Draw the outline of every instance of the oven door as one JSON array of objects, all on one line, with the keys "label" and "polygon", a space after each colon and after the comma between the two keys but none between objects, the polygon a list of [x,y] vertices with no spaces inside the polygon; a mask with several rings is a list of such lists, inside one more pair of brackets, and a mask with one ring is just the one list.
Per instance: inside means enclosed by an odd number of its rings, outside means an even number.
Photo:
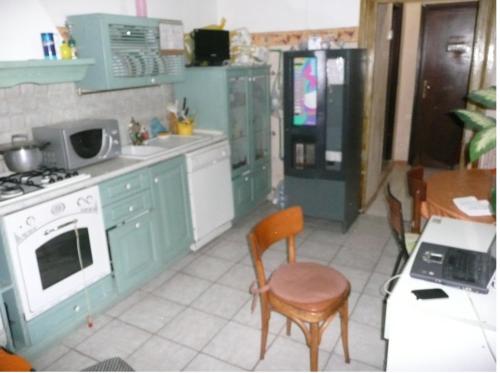
[{"label": "oven door", "polygon": [[102,278],[111,272],[105,232],[101,224],[96,223],[95,218],[92,214],[78,214],[59,219],[43,226],[18,245],[17,253],[21,272],[21,286],[24,290],[23,299],[26,320],[30,319]]}]

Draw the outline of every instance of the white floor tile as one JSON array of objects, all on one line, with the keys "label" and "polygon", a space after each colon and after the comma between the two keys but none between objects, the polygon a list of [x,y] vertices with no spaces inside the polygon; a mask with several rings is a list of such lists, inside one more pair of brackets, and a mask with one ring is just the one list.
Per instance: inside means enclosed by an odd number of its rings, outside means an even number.
[{"label": "white floor tile", "polygon": [[328,230],[320,228],[321,229],[316,229],[309,235],[308,240],[316,241],[321,242],[332,245],[336,245],[339,246],[343,244],[348,237],[348,234],[343,234],[342,232],[333,230]]},{"label": "white floor tile", "polygon": [[225,372],[246,371],[242,369],[224,362],[208,355],[201,353],[194,358],[184,370],[190,372]]},{"label": "white floor tile", "polygon": [[136,371],[180,371],[193,359],[196,354],[196,351],[167,340],[157,336],[154,336],[131,355],[127,359],[128,364]]},{"label": "white floor tile", "polygon": [[330,371],[334,372],[338,371],[341,372],[345,371],[356,372],[363,372],[382,371],[381,369],[373,366],[368,365],[358,361],[351,358],[350,363],[345,363],[344,356],[335,353],[330,356],[330,358],[324,368],[324,371]]},{"label": "white floor tile", "polygon": [[91,318],[93,322],[92,327],[89,328],[88,324],[85,322],[63,339],[62,343],[69,347],[74,347],[93,334],[104,326],[112,320],[112,318],[106,314],[102,314]]},{"label": "white floor tile", "polygon": [[218,240],[214,245],[207,250],[205,254],[211,256],[227,260],[235,263],[239,261],[244,257],[249,254],[249,250],[248,245],[239,243],[233,241],[225,240]]},{"label": "white floor tile", "polygon": [[218,284],[214,284],[191,304],[191,307],[227,319],[231,319],[249,299],[251,295],[247,292],[244,292],[224,286]]},{"label": "white floor tile", "polygon": [[[385,352],[385,340],[382,339],[382,333],[380,328],[370,326],[351,321],[349,324],[349,350],[351,358],[382,370],[384,368]],[[343,352],[341,344],[337,342],[334,352],[339,355],[343,355]]]},{"label": "white floor tile", "polygon": [[183,273],[211,281],[215,281],[225,273],[233,264],[233,263],[226,260],[204,255],[197,256],[197,258],[182,269]]},{"label": "white floor tile", "polygon": [[[309,349],[306,345],[298,343],[288,338],[282,337],[278,337],[267,350],[264,360],[259,361],[255,371],[310,371],[310,354]],[[321,350],[319,352],[318,365],[320,369],[326,364],[329,354]]]},{"label": "white floor tile", "polygon": [[379,296],[375,297],[366,294],[362,294],[357,303],[353,313],[350,318],[352,320],[361,323],[376,327],[381,328],[383,320],[382,321],[384,304],[383,303],[383,298]]},{"label": "white floor tile", "polygon": [[155,290],[153,293],[157,295],[181,304],[188,305],[200,296],[211,284],[211,282],[181,273],[177,273],[176,275]]},{"label": "white floor tile", "polygon": [[119,320],[113,320],[77,346],[76,350],[96,360],[101,361],[110,358],[117,357],[125,358],[143,344],[147,339],[151,337],[151,334],[135,327],[127,324]]},{"label": "white floor tile", "polygon": [[[251,311],[251,306],[252,300],[249,300],[239,311],[233,319],[233,321],[249,326],[256,329],[260,331],[261,329],[261,320],[260,301],[258,298],[256,301],[256,306],[254,312]],[[272,312],[270,322],[269,328],[269,332],[273,334],[279,334],[282,329],[284,328],[286,320],[284,316],[276,312]]]},{"label": "white floor tile", "polygon": [[71,350],[68,347],[61,344],[57,344],[52,346],[41,354],[30,362],[35,370],[44,370]]},{"label": "white floor tile", "polygon": [[202,349],[222,328],[227,322],[227,320],[193,309],[188,308],[178,315],[162,329],[157,333],[161,336],[198,351]]},{"label": "white floor tile", "polygon": [[93,365],[98,362],[75,351],[71,350],[47,368],[47,371],[52,371],[73,372],[80,371]]},{"label": "white floor tile", "polygon": [[[202,351],[207,354],[229,363],[251,371],[259,359],[260,351],[260,332],[256,329],[241,325],[234,322],[230,322],[220,332]],[[267,343],[271,343],[274,335],[270,334]]]},{"label": "white floor tile", "polygon": [[176,274],[176,272],[172,270],[167,269],[144,285],[142,288],[142,290],[150,292],[154,291],[157,288]]},{"label": "white floor tile", "polygon": [[246,292],[248,292],[253,281],[257,280],[256,279],[255,271],[252,267],[239,264],[235,264],[230,270],[217,280],[217,283],[223,285],[237,289]]},{"label": "white floor tile", "polygon": [[307,239],[302,243],[301,243],[297,250],[297,255],[302,257],[314,259],[318,259],[326,262],[330,262],[335,256],[339,250],[339,246],[332,244]]},{"label": "white floor tile", "polygon": [[366,271],[371,272],[377,263],[382,252],[374,249],[368,249],[354,248],[343,246],[333,260],[331,261],[330,265],[335,268],[338,266],[338,268],[342,268],[344,266],[356,268]]},{"label": "white floor tile", "polygon": [[106,314],[113,317],[117,317],[127,310],[146,296],[149,294],[142,290],[137,290],[112,307],[106,311]]},{"label": "white floor tile", "polygon": [[136,304],[119,316],[119,319],[133,325],[145,330],[151,333],[155,333],[159,330],[178,314],[184,310],[184,306],[178,304],[154,295],[148,295],[142,299]]},{"label": "white floor tile", "polygon": [[364,293],[372,296],[379,297],[385,297],[385,292],[384,294],[383,287],[385,283],[389,278],[389,276],[385,274],[374,272],[371,276],[364,290]]}]

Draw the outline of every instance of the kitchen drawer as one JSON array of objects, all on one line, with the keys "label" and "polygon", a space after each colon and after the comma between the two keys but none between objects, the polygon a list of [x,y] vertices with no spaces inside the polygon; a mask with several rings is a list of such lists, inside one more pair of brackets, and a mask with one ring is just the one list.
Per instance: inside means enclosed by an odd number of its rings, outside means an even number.
[{"label": "kitchen drawer", "polygon": [[[47,341],[48,338],[56,338],[69,332],[73,329],[85,319],[89,312],[94,316],[117,299],[118,295],[115,288],[113,278],[109,275],[98,281],[87,288],[87,295],[83,290],[65,300],[28,322],[27,327],[30,338],[33,345]],[[91,309],[88,309],[87,296],[90,303]]]},{"label": "kitchen drawer", "polygon": [[100,191],[102,204],[106,205],[132,195],[143,189],[150,187],[150,179],[148,169],[143,169],[138,171],[130,173],[100,184]]},{"label": "kitchen drawer", "polygon": [[106,229],[125,221],[129,220],[134,217],[151,208],[152,206],[152,200],[150,190],[144,190],[126,198],[109,206],[104,207],[104,218]]}]

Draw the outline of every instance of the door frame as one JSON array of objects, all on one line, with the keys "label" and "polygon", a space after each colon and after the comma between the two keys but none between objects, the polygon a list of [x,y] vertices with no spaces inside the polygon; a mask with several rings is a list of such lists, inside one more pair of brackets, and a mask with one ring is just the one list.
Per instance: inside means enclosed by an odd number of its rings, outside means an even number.
[{"label": "door frame", "polygon": [[[369,148],[380,140],[372,135],[374,124],[374,117],[373,108],[375,104],[374,99],[375,90],[387,88],[374,86],[374,72],[377,7],[379,4],[406,3],[413,2],[428,3],[432,1],[416,0],[361,0],[360,8],[359,47],[366,49],[366,68],[364,94],[363,123],[363,130],[362,143],[363,141],[361,188],[361,206],[366,207],[375,198],[378,188],[369,191],[367,187],[375,180],[368,180],[368,175],[376,179],[376,184],[381,185],[390,168],[374,170],[377,165],[368,155]],[[488,51],[494,50],[495,46],[491,36],[495,32],[496,22],[496,0],[476,0],[479,1],[476,25],[470,78],[468,91],[478,89],[484,84],[488,72],[494,68],[495,59],[493,54]],[[447,0],[436,0],[431,3],[453,2],[460,2],[460,0],[453,1]],[[463,150],[461,154],[460,167],[464,166]],[[463,149],[466,135],[464,136],[462,147]]]}]

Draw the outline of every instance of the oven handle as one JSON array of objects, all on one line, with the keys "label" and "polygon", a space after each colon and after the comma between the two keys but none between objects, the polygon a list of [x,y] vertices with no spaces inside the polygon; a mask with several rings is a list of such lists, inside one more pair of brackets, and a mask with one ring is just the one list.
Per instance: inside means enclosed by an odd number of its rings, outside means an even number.
[{"label": "oven handle", "polygon": [[74,219],[70,221],[60,225],[58,227],[50,229],[45,230],[44,235],[46,236],[55,232],[70,225],[75,225],[78,223],[78,219]]}]

